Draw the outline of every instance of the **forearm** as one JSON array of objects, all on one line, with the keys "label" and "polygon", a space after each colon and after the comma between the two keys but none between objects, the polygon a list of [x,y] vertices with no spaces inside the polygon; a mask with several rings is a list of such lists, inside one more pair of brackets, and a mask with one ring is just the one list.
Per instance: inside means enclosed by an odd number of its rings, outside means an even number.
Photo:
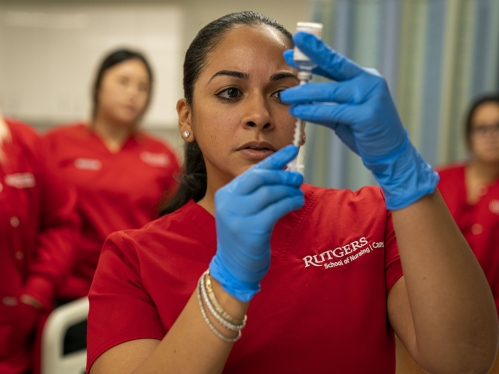
[{"label": "forearm", "polygon": [[[186,373],[221,373],[234,344],[223,341],[212,332],[203,317],[201,311],[198,299],[197,292],[194,292],[181,314],[168,333],[148,360],[136,370],[134,374],[162,372],[173,373],[181,372]],[[224,292],[219,286],[214,280],[214,291],[222,307],[232,316],[238,319],[243,319],[247,309],[247,304],[241,302]],[[237,333],[223,327],[216,322],[206,307],[207,315],[211,322],[224,336],[235,338]]]},{"label": "forearm", "polygon": [[[91,374],[128,373],[138,374],[171,373],[221,373],[234,343],[229,343],[222,340],[211,331],[202,315],[196,290],[192,295],[178,318],[161,342],[150,339],[134,340],[116,346],[107,351],[96,360],[91,370]],[[234,318],[243,319],[248,306],[223,291],[218,283],[213,279],[213,290],[221,307]],[[207,310],[208,316],[212,324],[226,337],[235,337],[237,332],[226,329],[218,324]]]},{"label": "forearm", "polygon": [[[377,74],[362,68],[331,49],[313,35],[299,32],[294,37],[294,44],[319,66],[313,71],[335,81],[334,82],[307,84],[284,90],[280,97],[283,102],[290,105],[291,114],[306,121],[331,127],[347,146],[361,157],[364,164],[374,175],[384,193],[387,208],[393,211],[392,217],[399,247],[404,276],[393,286],[388,297],[388,313],[391,324],[418,363],[423,363],[428,371],[441,373],[478,372],[486,370],[496,352],[498,335],[497,316],[488,284],[473,254],[452,219],[438,191],[434,192],[438,182],[438,176],[422,158],[411,143],[399,117],[385,80]],[[292,53],[284,55],[289,63],[293,64]]]},{"label": "forearm", "polygon": [[429,356],[436,362],[445,363],[453,360],[457,363],[470,357],[488,355],[497,350],[497,342],[498,334],[497,317],[492,296],[484,275],[476,259],[447,209],[437,189],[433,194],[428,195],[405,208],[393,211],[393,222],[397,238],[412,318],[414,334],[402,334],[413,339],[403,341],[414,356],[418,356],[423,363]]}]

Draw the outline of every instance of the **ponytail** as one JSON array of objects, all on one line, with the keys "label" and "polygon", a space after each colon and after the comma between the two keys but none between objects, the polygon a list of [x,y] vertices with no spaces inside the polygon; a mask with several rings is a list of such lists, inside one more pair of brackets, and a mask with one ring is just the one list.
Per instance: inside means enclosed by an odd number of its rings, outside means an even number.
[{"label": "ponytail", "polygon": [[175,194],[170,198],[164,198],[162,203],[160,203],[159,214],[160,217],[173,212],[178,209],[192,199],[197,202],[203,198],[206,192],[207,186],[207,174],[203,155],[196,141],[184,144],[184,169],[180,177],[179,185]]}]

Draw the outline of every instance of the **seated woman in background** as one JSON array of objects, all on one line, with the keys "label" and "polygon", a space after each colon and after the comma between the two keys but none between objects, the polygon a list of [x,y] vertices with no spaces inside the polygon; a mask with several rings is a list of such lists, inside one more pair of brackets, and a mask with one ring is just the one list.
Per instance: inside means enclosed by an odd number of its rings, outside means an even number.
[{"label": "seated woman in background", "polygon": [[[496,307],[499,314],[499,95],[488,95],[480,98],[472,104],[467,116],[465,126],[466,141],[470,156],[467,162],[439,168],[440,181],[438,187],[451,213],[478,260],[486,276],[495,300]],[[499,359],[494,368],[494,373],[499,373]]]},{"label": "seated woman in background", "polygon": [[[89,296],[88,370],[93,374],[126,373],[395,373],[394,332],[400,337],[417,363],[431,373],[486,372],[493,362],[498,344],[498,329],[492,296],[479,266],[436,189],[438,178],[412,145],[402,125],[384,79],[336,53],[313,35],[301,32],[293,36],[274,20],[250,11],[226,15],[205,26],[190,45],[184,61],[184,95],[177,105],[180,131],[187,144],[185,169],[178,192],[162,209],[163,216],[141,229],[113,233],[104,246]],[[321,188],[303,184],[302,174],[282,169],[299,153],[292,144],[296,117],[332,128],[374,174],[382,187],[366,187],[356,192]],[[293,66],[293,42],[319,66],[313,71],[334,81],[298,86],[297,71]]]},{"label": "seated woman in background", "polygon": [[46,164],[46,155],[39,136],[28,126],[20,122],[3,118],[0,114],[0,374],[25,374],[30,369],[34,335],[38,324],[53,309],[55,288],[68,271],[74,251],[73,245],[78,229],[78,217],[75,210],[76,196],[72,193],[59,181]]},{"label": "seated woman in background", "polygon": [[58,170],[68,183],[75,186],[78,193],[78,212],[82,219],[82,233],[77,243],[77,254],[71,276],[59,287],[57,296],[63,302],[87,296],[103,243],[109,234],[117,230],[139,228],[151,220],[157,213],[156,207],[163,194],[176,188],[175,176],[179,171],[179,160],[169,145],[137,129],[150,101],[153,82],[151,68],[143,55],[134,51],[123,49],[110,53],[100,65],[95,81],[92,95],[93,105],[91,122],[59,127],[47,133],[44,138]]}]

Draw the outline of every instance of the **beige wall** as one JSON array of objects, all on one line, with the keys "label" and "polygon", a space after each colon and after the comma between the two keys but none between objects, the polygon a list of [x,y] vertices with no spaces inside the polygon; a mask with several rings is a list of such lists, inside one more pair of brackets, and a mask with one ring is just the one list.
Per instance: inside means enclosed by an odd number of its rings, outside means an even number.
[{"label": "beige wall", "polygon": [[310,20],[311,0],[183,0],[181,1],[167,1],[167,3],[176,4],[184,6],[188,14],[184,35],[186,39],[186,46],[194,37],[199,29],[211,21],[223,15],[233,12],[245,10],[251,10],[259,12],[275,19],[286,27],[289,31],[294,31],[297,22],[303,20]]},{"label": "beige wall", "polygon": [[[131,0],[119,1],[111,0],[85,1],[69,0],[65,1],[59,0],[18,1],[0,0],[0,5],[13,5],[26,7],[52,5],[70,6],[81,5],[130,5],[151,4],[158,5],[163,4],[179,6],[185,11],[185,20],[182,33],[182,53],[186,50],[190,42],[194,37],[199,29],[211,21],[227,13],[245,10],[253,10],[274,18],[291,31],[295,29],[296,22],[310,20],[312,0],[203,0],[159,0],[151,1]],[[151,128],[150,131],[171,142],[179,149],[182,143],[174,124],[168,128]],[[40,130],[44,131],[55,124],[31,119],[32,124]],[[176,86],[180,86],[182,73],[180,69],[178,73],[179,77],[173,82]],[[12,72],[17,75],[22,72]],[[154,67],[160,70],[161,67]],[[81,89],[86,90],[86,86]],[[175,87],[180,91],[179,87]]]}]

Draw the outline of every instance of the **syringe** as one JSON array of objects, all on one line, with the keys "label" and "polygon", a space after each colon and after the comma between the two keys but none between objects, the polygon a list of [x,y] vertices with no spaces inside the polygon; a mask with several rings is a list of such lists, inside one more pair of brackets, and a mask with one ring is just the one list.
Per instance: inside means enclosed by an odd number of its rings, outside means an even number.
[{"label": "syringe", "polygon": [[[305,55],[296,47],[294,49],[294,63],[299,69],[298,78],[300,82],[300,85],[307,84],[311,78],[313,69],[317,65]],[[311,33],[321,38],[323,25],[319,23],[305,22],[297,22],[297,31],[302,31]],[[295,129],[293,141],[293,145],[300,147],[303,142],[303,131],[306,123],[298,117],[295,124]],[[303,171],[303,165],[298,165],[298,157],[297,157],[287,164],[287,169],[293,171]]]}]

